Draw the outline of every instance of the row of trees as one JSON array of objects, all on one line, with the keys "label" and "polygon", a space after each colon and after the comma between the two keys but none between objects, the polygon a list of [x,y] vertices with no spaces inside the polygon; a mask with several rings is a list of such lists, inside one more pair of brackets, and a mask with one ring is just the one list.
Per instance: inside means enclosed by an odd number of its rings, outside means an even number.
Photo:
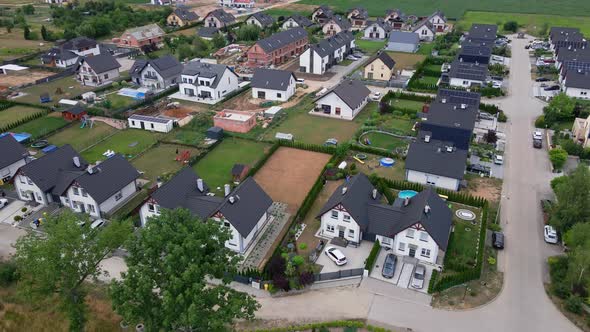
[{"label": "row of trees", "polygon": [[[46,235],[41,237],[32,232],[17,240],[15,260],[17,268],[18,286],[30,299],[56,297],[59,303],[59,309],[68,316],[71,331],[84,331],[87,314],[86,296],[88,288],[86,282],[100,277],[105,274],[100,263],[116,249],[124,245],[130,254],[126,258],[128,271],[123,274],[121,280],[112,282],[109,293],[114,310],[129,324],[143,323],[148,331],[173,330],[212,331],[224,330],[233,319],[251,319],[259,306],[253,298],[228,287],[228,268],[236,266],[240,258],[224,246],[225,242],[231,238],[228,230],[215,222],[202,222],[188,211],[188,210],[163,211],[161,215],[151,220],[146,227],[133,234],[131,223],[127,221],[113,221],[101,229],[92,229],[87,226],[79,226],[80,216],[67,211],[44,222]],[[209,286],[205,279],[209,277],[220,278],[225,282],[218,286]]]}]

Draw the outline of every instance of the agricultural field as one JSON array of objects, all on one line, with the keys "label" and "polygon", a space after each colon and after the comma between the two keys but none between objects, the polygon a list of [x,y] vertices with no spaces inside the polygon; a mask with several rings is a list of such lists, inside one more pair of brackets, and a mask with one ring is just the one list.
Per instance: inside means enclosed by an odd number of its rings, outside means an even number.
[{"label": "agricultural field", "polygon": [[13,106],[4,110],[0,111],[0,127],[2,127],[6,124],[14,123],[15,122],[28,117],[35,114],[42,112],[43,110],[38,108],[16,105],[18,106]]},{"label": "agricultural field", "polygon": [[[50,106],[56,103],[61,99],[66,98],[72,98],[86,92],[93,90],[95,87],[84,86],[75,80],[74,76],[70,76],[47,83],[32,86],[21,90],[26,95],[13,99],[16,101],[37,104],[41,104],[39,98],[42,93],[49,93],[52,100],[49,104]],[[62,94],[58,94],[58,89],[61,89]]]},{"label": "agricultural field", "polygon": [[61,131],[47,138],[48,142],[57,146],[61,146],[69,143],[76,151],[81,151],[87,148],[114,133],[118,130],[102,122],[94,121],[92,128],[88,126],[81,128],[80,122],[77,122],[68,128]]},{"label": "agricultural field", "polygon": [[261,159],[270,146],[268,144],[235,138],[226,138],[217,146],[198,162],[193,167],[199,176],[201,176],[213,192],[219,187],[222,191],[224,184],[230,183],[231,179],[231,170],[236,163],[244,164],[253,167],[257,161]]},{"label": "agricultural field", "polygon": [[111,150],[116,153],[125,155],[128,158],[132,158],[155,144],[162,135],[143,130],[135,129],[127,129],[118,132],[109,138],[82,152],[81,154],[88,162],[93,163],[97,161],[107,159],[103,155],[107,150]]},{"label": "agricultural field", "polygon": [[13,132],[18,132],[16,133],[24,132],[28,133],[32,135],[31,139],[33,140],[39,138],[67,125],[68,121],[64,120],[59,113],[52,113],[48,115],[28,122],[10,130]]},{"label": "agricultural field", "polygon": [[391,56],[394,61],[396,62],[395,66],[395,70],[400,70],[405,69],[410,70],[415,68],[417,64],[423,61],[427,57],[424,55],[415,53],[393,52],[387,52],[387,54]]},{"label": "agricultural field", "polygon": [[155,181],[158,176],[174,173],[184,166],[181,162],[175,159],[185,151],[189,151],[190,158],[200,154],[199,150],[195,148],[190,148],[183,146],[168,144],[160,144],[146,152],[132,161],[132,164],[140,171],[144,173],[142,177],[151,181]]},{"label": "agricultural field", "polygon": [[298,3],[294,4],[290,4],[275,8],[270,8],[272,9],[265,10],[265,13],[276,18],[282,16],[286,18],[292,15],[296,14],[308,17],[310,17],[315,7],[316,6],[310,5],[302,5]]}]

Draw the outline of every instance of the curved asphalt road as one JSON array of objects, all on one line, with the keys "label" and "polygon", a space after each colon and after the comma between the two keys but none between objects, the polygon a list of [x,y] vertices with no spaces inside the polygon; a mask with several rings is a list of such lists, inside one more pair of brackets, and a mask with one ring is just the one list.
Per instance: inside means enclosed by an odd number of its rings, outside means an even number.
[{"label": "curved asphalt road", "polygon": [[[486,331],[577,331],[576,327],[558,311],[544,291],[543,281],[547,274],[545,261],[548,256],[559,253],[558,247],[545,244],[542,235],[542,218],[539,199],[551,195],[549,183],[552,177],[546,151],[532,148],[532,134],[535,118],[542,113],[543,103],[532,97],[532,85],[528,52],[524,48],[526,40],[513,39],[509,97],[496,101],[510,118],[506,131],[508,142],[507,146],[501,217],[506,238],[506,247],[499,257],[499,269],[505,272],[504,287],[499,296],[492,302],[482,307],[467,311],[446,311],[434,309],[420,301],[402,300],[398,297],[388,296],[385,288],[380,289],[368,278],[360,288],[352,289],[339,288],[329,289],[283,298],[259,298],[262,307],[258,315],[261,318],[300,320],[315,319],[366,318],[377,323],[411,328],[415,331],[457,332]],[[365,284],[374,284],[368,288]]]}]

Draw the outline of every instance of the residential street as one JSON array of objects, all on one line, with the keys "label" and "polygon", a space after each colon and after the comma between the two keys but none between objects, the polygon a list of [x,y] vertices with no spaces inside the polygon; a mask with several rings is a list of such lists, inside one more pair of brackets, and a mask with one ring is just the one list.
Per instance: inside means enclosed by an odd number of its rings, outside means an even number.
[{"label": "residential street", "polygon": [[551,194],[549,182],[552,177],[546,151],[533,149],[531,139],[534,120],[542,111],[543,103],[532,97],[533,91],[530,75],[530,63],[528,54],[524,47],[527,41],[523,39],[513,39],[509,96],[497,102],[507,114],[510,122],[507,127],[508,146],[505,156],[502,221],[506,237],[506,249],[500,254],[499,267],[505,273],[504,288],[498,298],[486,306],[469,311],[453,312],[432,309],[422,303],[400,298],[389,293],[386,287],[379,289],[375,287],[375,280],[365,279],[359,288],[326,289],[321,292],[311,292],[291,297],[259,299],[262,305],[258,318],[281,318],[299,320],[345,318],[353,312],[352,317],[365,317],[372,321],[389,325],[411,328],[415,331],[520,331],[577,331],[576,327],[557,310],[545,293],[543,282],[546,272],[545,261],[548,256],[559,253],[558,248],[544,243],[542,233],[542,221],[539,199]]}]

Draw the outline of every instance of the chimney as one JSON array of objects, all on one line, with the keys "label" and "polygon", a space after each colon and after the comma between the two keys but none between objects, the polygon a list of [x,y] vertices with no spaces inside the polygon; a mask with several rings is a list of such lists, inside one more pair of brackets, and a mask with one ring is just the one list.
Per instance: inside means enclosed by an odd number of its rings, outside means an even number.
[{"label": "chimney", "polygon": [[447,100],[446,98],[442,98],[441,103],[445,104]]},{"label": "chimney", "polygon": [[161,187],[163,183],[160,177],[157,177],[156,181],[157,187],[158,188],[160,188]]},{"label": "chimney", "polygon": [[88,175],[89,174],[93,174],[94,172],[94,171],[93,167],[89,166],[87,170]]},{"label": "chimney", "polygon": [[197,181],[197,187],[200,192],[203,192],[204,190],[203,180],[200,178],[198,178]]},{"label": "chimney", "polygon": [[377,189],[373,189],[372,192],[372,198],[375,199],[376,199],[377,195]]},{"label": "chimney", "polygon": [[74,165],[78,168],[82,167],[81,166],[80,160],[78,156],[74,156],[73,159],[72,157]]},{"label": "chimney", "polygon": [[425,135],[424,138],[424,142],[429,143],[431,138],[430,135]]},{"label": "chimney", "polygon": [[231,186],[229,184],[225,184],[224,187],[224,195],[225,197],[229,196],[229,195],[231,191]]},{"label": "chimney", "polygon": [[235,202],[235,198],[232,196],[230,196],[228,200],[229,200],[230,204],[234,204]]},{"label": "chimney", "polygon": [[347,191],[347,187],[343,187],[342,190],[342,195],[345,195]]},{"label": "chimney", "polygon": [[424,212],[425,214],[429,214],[430,210],[431,209],[429,205],[425,205],[424,208]]},{"label": "chimney", "polygon": [[463,104],[462,102],[461,107],[461,109],[466,109],[467,108],[467,104]]}]

